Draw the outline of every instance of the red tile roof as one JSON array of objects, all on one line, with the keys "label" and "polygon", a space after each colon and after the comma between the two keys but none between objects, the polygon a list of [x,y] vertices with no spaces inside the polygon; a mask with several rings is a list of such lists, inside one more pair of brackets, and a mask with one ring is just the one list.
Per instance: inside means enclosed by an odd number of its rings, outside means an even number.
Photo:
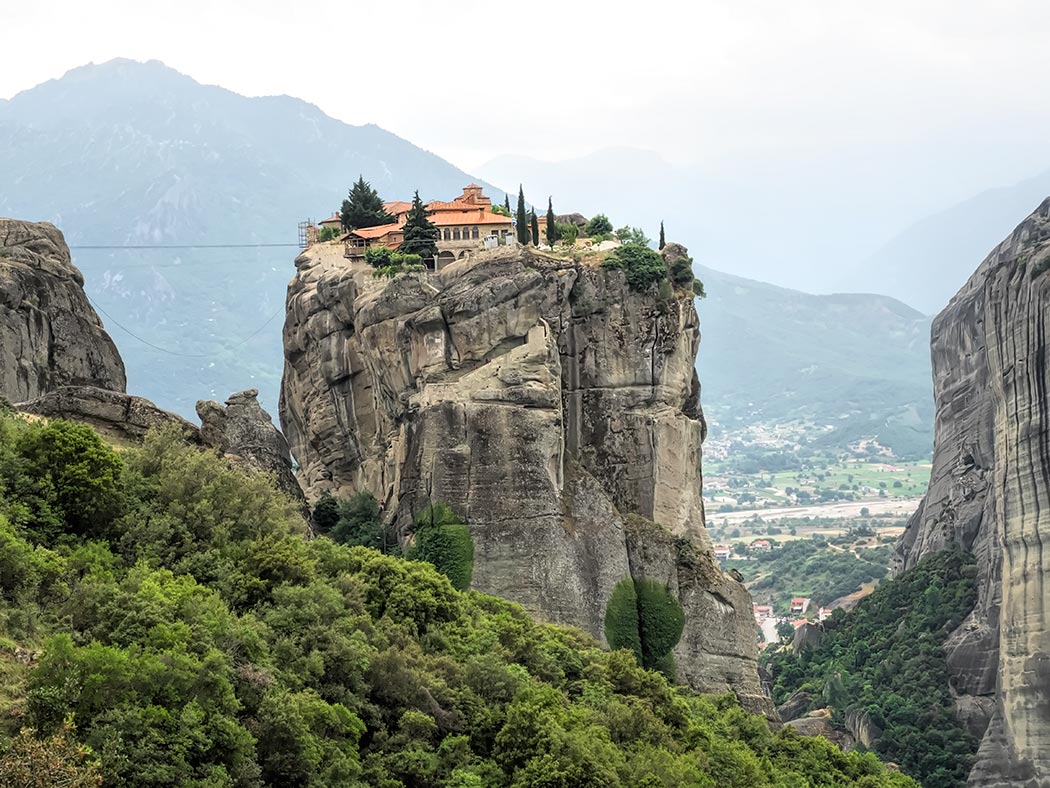
[{"label": "red tile roof", "polygon": [[510,228],[512,223],[510,218],[474,207],[471,211],[438,211],[429,216],[430,221],[437,226],[472,225],[498,225]]},{"label": "red tile roof", "polygon": [[400,226],[396,223],[389,224],[354,230],[351,234],[361,238],[369,239],[373,239],[381,237],[391,232],[401,230]]},{"label": "red tile roof", "polygon": [[411,207],[411,203],[406,201],[392,201],[384,203],[383,207],[386,212],[396,217],[400,214],[408,211]]}]

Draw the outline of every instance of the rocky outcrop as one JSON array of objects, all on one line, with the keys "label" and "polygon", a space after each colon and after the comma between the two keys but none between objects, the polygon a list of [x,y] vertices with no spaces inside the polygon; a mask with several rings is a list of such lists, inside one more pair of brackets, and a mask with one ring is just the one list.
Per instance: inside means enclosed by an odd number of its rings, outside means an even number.
[{"label": "rocky outcrop", "polygon": [[90,304],[83,289],[83,277],[71,261],[69,250],[60,231],[51,224],[26,222],[0,218],[0,395],[12,402],[28,401],[63,386],[92,386],[124,392],[126,381],[124,366],[116,348]]},{"label": "rocky outcrop", "polygon": [[200,436],[203,443],[214,448],[236,464],[272,475],[280,489],[293,498],[305,500],[293,471],[287,442],[273,424],[270,416],[258,402],[258,390],[251,389],[232,394],[224,405],[208,400],[197,401],[196,411],[201,421]]},{"label": "rocky outcrop", "polygon": [[751,707],[774,714],[757,680],[755,627],[746,590],[717,567],[705,529],[700,487],[700,448],[705,429],[693,364],[700,336],[691,294],[639,294],[627,288],[622,272],[552,258],[530,250],[496,249],[450,265],[438,273],[375,279],[367,267],[346,262],[336,251],[317,246],[300,256],[288,295],[280,418],[309,499],[327,490],[341,497],[367,489],[383,502],[388,520],[404,542],[412,539],[416,515],[431,502],[443,501],[468,521],[476,548],[472,587],[520,602],[539,618],[581,627],[603,641],[605,608],[614,587],[625,578],[658,578],[686,609],[686,630],[674,653],[680,677],[704,691],[734,691]]},{"label": "rocky outcrop", "polygon": [[814,649],[820,646],[824,631],[821,625],[807,622],[800,625],[796,630],[792,638],[791,647],[795,652],[799,652],[809,649]]},{"label": "rocky outcrop", "polygon": [[118,440],[136,441],[141,440],[149,429],[175,425],[181,428],[189,442],[200,443],[200,434],[196,426],[175,414],[162,410],[149,400],[121,392],[86,386],[66,386],[29,401],[16,404],[16,410],[50,418],[60,418],[86,423],[108,437]]},{"label": "rocky outcrop", "polygon": [[884,731],[874,722],[866,710],[862,709],[850,709],[845,712],[844,719],[844,724],[852,739],[866,749],[871,750]]},{"label": "rocky outcrop", "polygon": [[829,709],[819,709],[809,713],[804,717],[788,720],[784,724],[794,728],[800,735],[825,738],[838,746],[843,750],[849,752],[857,744],[850,734],[838,728],[832,723]]},{"label": "rocky outcrop", "polygon": [[978,603],[970,616],[947,642],[948,660],[960,715],[970,729],[982,736],[977,762],[968,780],[972,786],[1050,786],[1050,587],[1045,582],[1050,564],[1050,302],[1050,203],[1048,199],[993,251],[935,321],[932,330],[932,360],[937,410],[933,469],[928,495],[910,522],[897,548],[896,567],[899,571],[954,542],[977,555]]}]

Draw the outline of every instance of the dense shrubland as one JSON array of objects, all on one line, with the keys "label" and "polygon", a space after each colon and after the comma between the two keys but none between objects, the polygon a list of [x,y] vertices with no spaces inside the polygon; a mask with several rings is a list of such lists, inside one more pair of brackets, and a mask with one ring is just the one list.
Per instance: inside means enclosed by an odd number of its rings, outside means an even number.
[{"label": "dense shrubland", "polygon": [[[184,445],[175,433],[153,433],[142,447],[115,453],[89,429],[63,422],[28,424],[8,415],[0,419],[0,725],[0,784],[42,785],[46,773],[72,785],[149,786],[426,786],[601,787],[911,786],[909,779],[884,771],[873,755],[845,755],[823,740],[800,738],[789,729],[773,734],[763,719],[744,712],[731,698],[699,697],[640,667],[630,650],[605,653],[579,631],[534,623],[518,605],[473,592],[460,592],[432,566],[319,537],[309,539],[295,504],[277,493],[266,478],[228,467],[220,457]],[[452,526],[438,546],[417,546],[462,579],[467,552],[453,515],[437,510],[422,529]],[[368,506],[327,507],[330,527],[367,540]]]},{"label": "dense shrubland", "polygon": [[881,585],[847,614],[837,610],[825,625],[826,631],[818,648],[795,653],[787,649],[774,653],[768,664],[774,676],[774,700],[781,704],[798,690],[812,694],[814,706],[829,706],[839,723],[849,709],[863,711],[884,732],[874,748],[882,758],[895,762],[927,788],[953,788],[964,784],[978,744],[955,717],[944,648],[946,637],[963,622],[976,601],[974,558],[954,549],[929,557],[914,568]]}]

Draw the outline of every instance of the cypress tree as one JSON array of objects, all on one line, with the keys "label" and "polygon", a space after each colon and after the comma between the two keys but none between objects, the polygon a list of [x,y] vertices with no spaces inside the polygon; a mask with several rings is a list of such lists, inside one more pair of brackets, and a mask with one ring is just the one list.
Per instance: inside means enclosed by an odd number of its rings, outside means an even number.
[{"label": "cypress tree", "polygon": [[560,240],[560,233],[557,227],[556,217],[553,211],[551,197],[549,197],[548,205],[548,209],[546,217],[546,232],[548,244],[552,247],[556,242]]},{"label": "cypress tree", "polygon": [[519,192],[516,215],[516,234],[519,244],[526,245],[529,243],[530,233],[528,222],[528,215],[526,210],[522,187],[519,184]]},{"label": "cypress tree", "polygon": [[509,194],[505,194],[505,201],[504,206],[506,209],[509,216],[511,213],[511,208],[509,198]]},{"label": "cypress tree", "polygon": [[538,218],[534,210],[530,212],[530,225],[532,242],[534,246],[539,246],[539,237]]},{"label": "cypress tree", "polygon": [[428,218],[428,214],[417,189],[414,196],[411,209],[408,211],[403,229],[404,239],[398,250],[404,253],[418,254],[425,260],[436,257],[438,250],[436,244],[440,232]]},{"label": "cypress tree", "polygon": [[345,230],[359,229],[392,223],[395,218],[384,210],[382,200],[378,194],[360,175],[358,181],[354,183],[348,194],[348,198],[342,202],[340,218]]},{"label": "cypress tree", "polygon": [[658,249],[662,250],[665,246],[665,239],[664,224],[661,220],[660,227],[659,238],[659,242]]}]

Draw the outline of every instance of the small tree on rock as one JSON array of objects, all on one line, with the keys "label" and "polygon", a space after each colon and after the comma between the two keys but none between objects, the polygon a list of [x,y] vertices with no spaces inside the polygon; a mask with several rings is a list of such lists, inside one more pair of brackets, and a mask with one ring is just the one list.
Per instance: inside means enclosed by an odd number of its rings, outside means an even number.
[{"label": "small tree on rock", "polygon": [[354,183],[342,205],[341,212],[341,222],[347,230],[359,229],[392,223],[395,218],[384,210],[382,200],[378,194],[360,175],[358,181]]},{"label": "small tree on rock", "polygon": [[659,250],[663,250],[666,244],[665,237],[664,224],[661,220],[660,226],[658,248]]},{"label": "small tree on rock", "polygon": [[586,223],[584,230],[584,235],[588,237],[611,234],[613,230],[613,226],[608,217],[604,214],[597,214]]},{"label": "small tree on rock", "polygon": [[560,239],[560,232],[556,221],[556,217],[553,211],[551,198],[549,196],[548,205],[548,210],[546,216],[546,228],[547,242],[552,248]]},{"label": "small tree on rock", "polygon": [[522,245],[529,244],[530,234],[528,223],[528,217],[522,188],[519,184],[519,191],[516,214],[516,234],[518,242]]},{"label": "small tree on rock", "polygon": [[404,239],[398,250],[407,254],[416,254],[425,260],[436,257],[438,251],[436,243],[439,236],[439,232],[435,225],[428,219],[428,213],[421,199],[417,189],[413,199],[412,206],[406,216],[405,224],[402,229],[404,234]]}]

